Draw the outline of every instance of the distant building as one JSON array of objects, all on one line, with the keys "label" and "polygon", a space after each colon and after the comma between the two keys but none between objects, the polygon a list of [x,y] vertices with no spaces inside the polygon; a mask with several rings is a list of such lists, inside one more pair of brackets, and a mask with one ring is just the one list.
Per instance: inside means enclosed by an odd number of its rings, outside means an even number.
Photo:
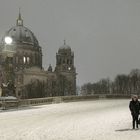
[{"label": "distant building", "polygon": [[54,70],[53,69],[51,65],[48,68],[48,70],[44,70],[42,66],[42,50],[37,39],[33,33],[33,32],[23,25],[23,20],[21,17],[21,15],[19,11],[19,16],[17,20],[16,26],[14,26],[8,30],[2,39],[0,46],[0,83],[3,87],[3,85],[9,86],[7,85],[14,85],[12,89],[13,89],[13,93],[10,89],[4,93],[3,91],[3,94],[10,94],[19,98],[38,98],[43,97],[58,96],[75,95],[76,93],[76,70],[74,64],[74,54],[71,49],[70,46],[68,46],[64,40],[64,46],[61,46],[56,54],[56,66]]}]

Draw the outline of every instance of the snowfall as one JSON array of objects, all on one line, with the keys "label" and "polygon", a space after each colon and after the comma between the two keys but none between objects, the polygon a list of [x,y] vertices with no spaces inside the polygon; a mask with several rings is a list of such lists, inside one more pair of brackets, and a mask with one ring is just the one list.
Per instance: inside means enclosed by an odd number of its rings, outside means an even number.
[{"label": "snowfall", "polygon": [[85,101],[65,103],[45,105],[40,106],[26,107],[12,110],[0,111],[0,140],[140,140],[140,129],[136,130],[132,130],[132,124],[131,115],[128,107],[129,103],[129,100],[120,99],[112,100],[101,100]]}]

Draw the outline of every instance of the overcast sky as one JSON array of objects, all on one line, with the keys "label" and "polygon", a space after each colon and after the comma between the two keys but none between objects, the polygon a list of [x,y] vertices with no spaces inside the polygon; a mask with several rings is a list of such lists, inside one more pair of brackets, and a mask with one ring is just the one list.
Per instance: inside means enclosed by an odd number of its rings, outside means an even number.
[{"label": "overcast sky", "polygon": [[33,31],[39,42],[42,47],[43,53],[43,65],[46,69],[50,63],[55,66],[56,59],[55,58],[56,53],[59,48],[63,43],[64,38],[66,39],[66,43],[70,45],[75,54],[75,65],[78,73],[77,80],[78,85],[88,82],[94,82],[99,80],[102,78],[110,77],[112,79],[118,74],[127,74],[132,70],[130,69],[139,68],[140,70],[140,0],[0,0],[0,38],[2,38],[3,34],[10,28],[16,24],[19,6],[21,9],[21,11],[24,22],[24,25]]}]

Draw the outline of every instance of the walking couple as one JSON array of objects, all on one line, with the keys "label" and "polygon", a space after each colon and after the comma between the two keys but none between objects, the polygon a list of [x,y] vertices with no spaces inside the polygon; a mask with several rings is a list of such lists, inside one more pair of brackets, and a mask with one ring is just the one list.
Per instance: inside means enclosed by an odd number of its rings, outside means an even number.
[{"label": "walking couple", "polygon": [[136,125],[137,130],[138,128],[139,121],[140,107],[140,102],[138,100],[138,96],[137,95],[133,95],[132,98],[132,99],[129,104],[130,112],[131,110],[132,120],[132,126],[134,130],[135,128],[135,123]]}]

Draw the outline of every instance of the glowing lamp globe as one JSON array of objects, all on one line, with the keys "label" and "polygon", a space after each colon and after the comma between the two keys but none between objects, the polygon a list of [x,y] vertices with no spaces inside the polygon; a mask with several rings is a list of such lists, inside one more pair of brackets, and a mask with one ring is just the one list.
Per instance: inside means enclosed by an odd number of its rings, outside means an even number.
[{"label": "glowing lamp globe", "polygon": [[71,67],[69,67],[68,70],[71,70]]},{"label": "glowing lamp globe", "polygon": [[4,40],[5,42],[5,43],[9,45],[12,44],[12,40],[13,41],[11,37],[7,36],[7,38],[6,36]]}]

